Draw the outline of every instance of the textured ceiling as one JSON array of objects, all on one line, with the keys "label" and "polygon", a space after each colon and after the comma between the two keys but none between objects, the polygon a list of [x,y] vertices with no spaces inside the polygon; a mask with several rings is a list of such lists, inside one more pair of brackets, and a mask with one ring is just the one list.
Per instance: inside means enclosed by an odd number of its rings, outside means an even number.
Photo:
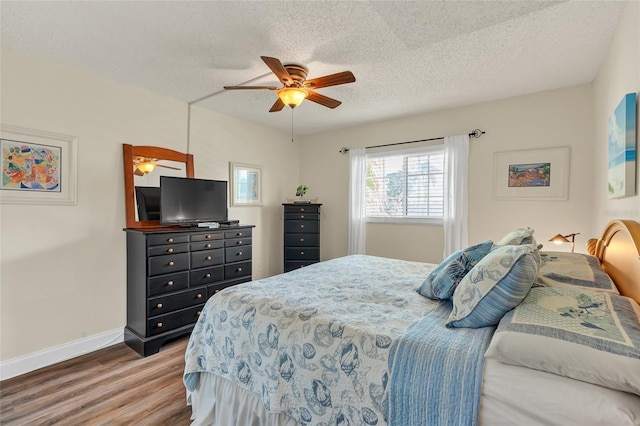
[{"label": "textured ceiling", "polygon": [[624,1],[279,1],[42,1],[0,1],[2,48],[84,70],[106,78],[178,99],[212,110],[289,132],[293,121],[290,108],[272,114],[268,112],[277,95],[272,91],[223,91],[224,85],[280,85],[259,56],[277,57],[284,63],[301,63],[309,68],[309,79],[350,69],[358,79],[355,83],[317,90],[344,103],[334,110],[306,101],[293,111],[295,134],[300,135],[386,119],[592,82],[626,5]]}]

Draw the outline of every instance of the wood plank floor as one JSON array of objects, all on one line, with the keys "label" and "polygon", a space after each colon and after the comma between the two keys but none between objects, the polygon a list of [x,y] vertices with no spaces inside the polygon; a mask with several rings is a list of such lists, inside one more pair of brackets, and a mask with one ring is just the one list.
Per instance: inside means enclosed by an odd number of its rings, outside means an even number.
[{"label": "wood plank floor", "polygon": [[20,376],[0,382],[0,424],[5,425],[189,425],[191,410],[186,404],[185,390],[182,380],[184,357],[188,335],[163,346],[158,354],[143,358],[123,343],[119,344]]}]

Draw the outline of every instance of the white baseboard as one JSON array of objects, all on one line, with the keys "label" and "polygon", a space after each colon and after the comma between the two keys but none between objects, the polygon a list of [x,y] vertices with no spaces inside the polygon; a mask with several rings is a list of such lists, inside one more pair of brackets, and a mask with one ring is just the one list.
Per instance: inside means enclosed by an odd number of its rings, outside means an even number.
[{"label": "white baseboard", "polygon": [[82,355],[119,343],[124,342],[124,328],[114,330],[71,342],[0,363],[0,380],[4,380],[36,370],[56,363]]}]

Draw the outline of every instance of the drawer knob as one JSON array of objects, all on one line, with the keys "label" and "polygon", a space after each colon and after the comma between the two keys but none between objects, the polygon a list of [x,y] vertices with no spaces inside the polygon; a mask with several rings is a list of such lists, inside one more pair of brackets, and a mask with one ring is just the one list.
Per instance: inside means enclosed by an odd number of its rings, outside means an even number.
[{"label": "drawer knob", "polygon": [[237,245],[241,245],[242,243],[241,239],[240,241],[237,241],[236,243]]},{"label": "drawer knob", "polygon": [[305,209],[303,208],[301,208],[300,211],[305,211]]},{"label": "drawer knob", "polygon": [[300,242],[304,242],[304,238],[300,238]]},{"label": "drawer knob", "polygon": [[243,255],[243,252],[241,251],[240,250],[237,254],[237,256],[239,256]]},{"label": "drawer knob", "polygon": [[197,316],[200,316],[201,315],[201,311],[197,311]]},{"label": "drawer knob", "polygon": [[163,327],[163,323],[162,322],[158,322],[160,323],[157,323],[157,328],[161,328]]},{"label": "drawer knob", "polygon": [[172,243],[174,242],[174,239],[173,238],[169,238],[168,237],[167,242]]},{"label": "drawer knob", "polygon": [[301,228],[304,228],[304,225],[300,225]]},{"label": "drawer knob", "polygon": [[207,256],[206,259],[206,260],[210,260],[213,258],[211,256]]},{"label": "drawer knob", "polygon": [[242,232],[238,232],[237,235],[237,236],[241,236],[244,234]]},{"label": "drawer knob", "polygon": [[156,305],[157,309],[161,309],[163,308],[163,304],[161,303],[159,303]]},{"label": "drawer knob", "polygon": [[205,273],[205,278],[210,278],[211,276],[210,272],[209,274],[208,272],[206,275]]},{"label": "drawer knob", "polygon": [[173,286],[174,284],[174,282],[172,281],[168,281],[167,284],[169,286]]},{"label": "drawer knob", "polygon": [[215,291],[214,289],[214,294],[216,294],[220,292],[219,288],[218,290],[217,288]]},{"label": "drawer knob", "polygon": [[166,251],[169,253],[173,253],[174,249],[172,248],[170,248]]},{"label": "drawer knob", "polygon": [[301,251],[300,254],[303,255],[304,255],[304,251]]},{"label": "drawer knob", "polygon": [[211,244],[206,244],[206,248],[211,248]]},{"label": "drawer knob", "polygon": [[299,216],[302,218],[300,219],[304,219],[304,215]]},{"label": "drawer knob", "polygon": [[204,237],[207,239],[211,239],[213,237],[209,234],[208,234]]},{"label": "drawer knob", "polygon": [[237,272],[242,272],[242,268],[240,267],[238,267],[236,271]]},{"label": "drawer knob", "polygon": [[201,293],[198,293],[196,297],[199,299],[201,299],[203,297]]}]

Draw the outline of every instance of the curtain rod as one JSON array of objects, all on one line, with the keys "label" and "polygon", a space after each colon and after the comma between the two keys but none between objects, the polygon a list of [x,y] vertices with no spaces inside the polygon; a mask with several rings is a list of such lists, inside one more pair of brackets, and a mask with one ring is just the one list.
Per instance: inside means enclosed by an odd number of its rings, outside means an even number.
[{"label": "curtain rod", "polygon": [[[437,137],[433,138],[417,140],[385,144],[370,146],[365,147],[365,149],[391,146],[407,144],[422,142],[438,140],[444,139],[444,137]],[[471,138],[479,138],[486,132],[479,129],[475,129],[467,135]],[[338,153],[344,154],[348,153],[350,148],[343,147]]]}]

